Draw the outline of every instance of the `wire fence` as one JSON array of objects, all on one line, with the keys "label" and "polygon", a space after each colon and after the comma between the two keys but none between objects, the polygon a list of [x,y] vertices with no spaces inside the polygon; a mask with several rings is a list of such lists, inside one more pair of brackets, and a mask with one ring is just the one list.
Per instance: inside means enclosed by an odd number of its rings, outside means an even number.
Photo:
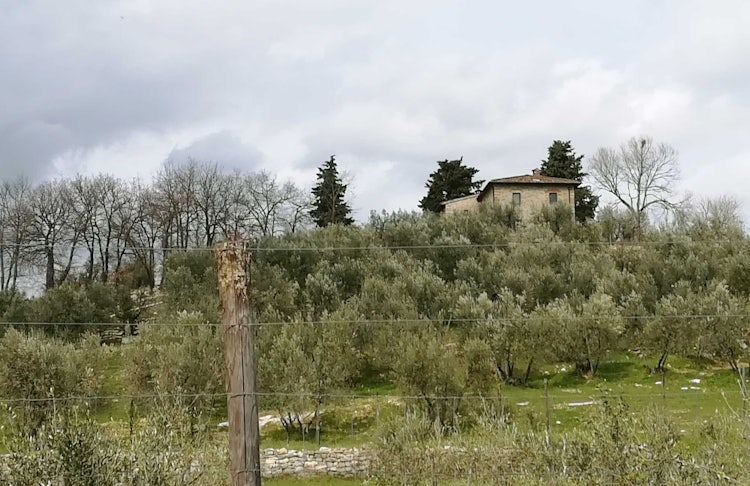
[{"label": "wire fence", "polygon": [[[449,317],[402,319],[335,319],[319,320],[288,320],[249,322],[240,325],[251,327],[278,326],[301,326],[310,325],[314,326],[333,325],[388,325],[392,326],[407,325],[463,324],[476,323],[525,322],[591,321],[617,319],[629,321],[665,319],[705,320],[718,319],[750,319],[750,314],[744,313],[716,313],[712,314],[675,314],[653,315],[625,315],[611,314],[589,315],[533,316],[525,315],[510,317],[498,316],[500,317],[456,318]],[[131,323],[123,322],[46,322],[0,321],[0,327],[90,327],[94,328],[132,326],[175,327],[220,327],[224,324],[212,322],[199,323],[193,322],[152,322],[144,321]]]},{"label": "wire fence", "polygon": [[[101,402],[154,401],[158,404],[177,399],[231,399],[254,395],[260,398],[286,398],[362,401],[379,412],[389,406],[406,411],[410,400],[494,402],[503,404],[503,410],[535,408],[541,418],[547,410],[547,432],[557,448],[564,447],[568,430],[564,428],[570,421],[566,411],[574,412],[583,417],[590,415],[588,411],[607,400],[625,400],[629,403],[660,404],[680,396],[680,409],[704,406],[707,395],[724,397],[726,413],[734,413],[742,407],[744,398],[739,389],[716,390],[665,391],[661,389],[629,392],[620,390],[588,392],[551,393],[538,389],[517,389],[515,393],[449,395],[343,392],[329,393],[277,392],[233,393],[163,393],[30,397],[0,397],[0,405],[12,407],[25,404],[45,404],[58,406],[71,402]],[[339,475],[339,469],[307,453],[305,449],[313,445],[312,453],[319,450],[316,445],[332,447],[340,447],[348,458],[348,464],[361,460],[368,464],[359,472],[346,473],[346,477],[386,476],[403,484],[484,484],[482,480],[497,484],[516,484],[525,480],[538,480],[546,474],[556,474],[557,484],[566,484],[561,479],[569,477],[571,481],[584,479],[580,475],[558,471],[532,471],[527,466],[513,463],[512,458],[525,453],[513,443],[483,443],[466,447],[459,439],[454,447],[450,437],[436,443],[431,442],[421,446],[424,450],[410,450],[411,456],[421,462],[392,464],[384,472],[365,446],[365,452],[354,452],[326,438],[321,445],[316,439],[312,421],[307,417],[310,429],[306,435],[302,432],[302,450],[288,450],[299,446],[299,437],[285,447],[285,453],[300,461],[301,467],[294,470],[294,474],[311,475]],[[229,473],[261,472],[265,478],[288,474],[276,467],[280,460],[288,461],[286,454],[279,457],[270,455],[267,449],[261,449],[261,468],[231,472],[226,462],[226,454],[217,450],[188,448],[184,450],[170,449],[169,465],[191,481],[201,478],[208,482],[224,480]],[[354,440],[356,434],[372,433],[373,423],[355,423],[355,416],[361,408],[347,406],[344,413],[351,413],[351,434]],[[622,484],[614,471],[591,471],[591,478],[597,477],[595,484]],[[707,471],[727,483],[741,484],[726,472],[719,469]],[[685,467],[708,467],[698,464],[686,463]],[[127,454],[128,445],[125,441],[121,453]],[[49,480],[53,483],[60,477],[51,475]],[[686,430],[674,430],[680,436]],[[527,396],[532,390],[537,396]],[[181,454],[182,462],[176,458]],[[330,426],[325,424],[326,433]]]},{"label": "wire fence", "polygon": [[[479,243],[453,243],[443,244],[437,243],[402,245],[362,245],[318,246],[314,245],[302,246],[258,246],[257,242],[252,240],[235,240],[239,243],[246,243],[250,252],[307,252],[356,251],[411,250],[480,249],[500,249],[520,247],[554,246],[589,247],[637,247],[660,246],[689,245],[745,245],[750,244],[750,240],[727,239],[723,240],[716,240],[675,239],[671,240],[613,241],[584,241],[538,240],[530,241]],[[216,252],[216,246],[175,246],[157,247],[127,246],[119,252],[124,253],[136,251],[147,252]],[[22,243],[4,243],[0,248],[44,249],[45,245]]]},{"label": "wire fence", "polygon": [[[682,391],[664,391],[630,392],[617,390],[592,393],[555,393],[541,394],[541,390],[531,388],[526,390],[539,392],[539,396],[531,397],[525,394],[519,396],[514,393],[489,395],[476,394],[454,395],[372,393],[342,392],[338,393],[288,392],[210,393],[171,393],[167,392],[157,393],[103,395],[24,397],[0,397],[0,403],[31,403],[54,402],[135,400],[148,400],[186,398],[190,399],[235,398],[251,396],[266,398],[296,398],[350,400],[382,400],[386,401],[403,400],[420,400],[443,401],[470,400],[484,401],[511,400],[517,405],[525,406],[534,401],[558,400],[578,406],[594,405],[599,400],[617,398],[633,398],[650,400],[656,398],[672,397],[693,398],[697,400],[704,396],[742,396],[741,389],[712,390],[695,387],[692,391],[687,387]],[[653,385],[659,389],[661,385]]]},{"label": "wire fence", "polygon": [[[535,390],[538,396],[530,396],[526,393],[469,394],[435,395],[431,394],[365,393],[355,391],[331,393],[293,392],[211,393],[131,393],[60,396],[0,397],[0,403],[10,406],[26,404],[54,404],[76,402],[142,401],[172,399],[232,399],[250,396],[269,399],[362,400],[401,406],[407,401],[438,401],[502,402],[512,407],[538,406],[550,410],[552,421],[556,419],[555,404],[572,410],[595,405],[604,400],[619,399],[655,403],[680,397],[680,404],[690,403],[700,407],[705,397],[725,397],[727,407],[731,409],[729,401],[740,399],[744,406],[746,398],[739,387],[732,389],[706,389],[689,385],[677,391],[672,383],[669,390],[661,383],[655,383],[652,389],[635,391],[614,390],[576,393],[552,393]],[[248,322],[239,325],[254,327],[350,325],[373,326],[416,326],[453,325],[483,323],[508,323],[549,322],[617,319],[630,321],[665,319],[705,320],[718,319],[749,319],[749,313],[711,313],[707,314],[633,315],[612,314],[569,316],[492,316],[473,318],[455,318],[443,316],[406,319],[364,319],[286,320]],[[378,246],[370,245],[262,247],[248,241],[251,252],[311,252],[445,250],[489,250],[522,247],[551,246],[616,247],[663,246],[678,244],[737,244],[737,240],[722,240],[686,241],[669,241],[617,242],[578,242],[552,241],[411,245]],[[0,327],[64,327],[90,329],[117,328],[130,325],[176,328],[201,327],[221,327],[225,325],[216,322],[190,323],[157,321],[132,323],[110,322],[0,322]],[[167,247],[163,248],[129,247],[129,251],[181,251],[214,252],[213,247]],[[498,479],[521,478],[528,474],[506,471],[498,475]],[[459,477],[470,484],[473,477],[469,474]],[[622,484],[619,482],[598,482],[596,484]],[[225,472],[226,468],[215,468],[217,472]],[[24,248],[40,248],[29,245]]]}]

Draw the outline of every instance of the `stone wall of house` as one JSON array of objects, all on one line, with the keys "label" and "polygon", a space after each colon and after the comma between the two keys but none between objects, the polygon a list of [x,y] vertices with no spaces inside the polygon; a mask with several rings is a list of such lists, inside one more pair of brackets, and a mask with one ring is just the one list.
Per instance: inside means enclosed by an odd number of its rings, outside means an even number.
[{"label": "stone wall of house", "polygon": [[479,212],[480,205],[477,199],[477,195],[471,195],[465,197],[459,198],[446,202],[444,210],[445,214],[461,213],[466,212]]},{"label": "stone wall of house", "polygon": [[520,215],[521,219],[525,221],[539,212],[543,206],[550,206],[549,197],[549,193],[557,193],[557,204],[565,204],[569,205],[571,212],[571,218],[574,214],[574,187],[561,185],[547,184],[541,184],[537,185],[529,184],[498,184],[493,186],[493,190],[483,198],[482,204],[488,204],[508,206],[513,205],[513,193],[517,192],[521,194]]},{"label": "stone wall of house", "polygon": [[326,475],[345,478],[363,478],[369,476],[373,459],[372,454],[366,450],[354,448],[349,449],[343,448],[332,448],[322,447],[320,449],[310,450],[265,449],[261,451],[262,474],[266,477],[285,476],[303,477],[308,476],[322,476]]}]

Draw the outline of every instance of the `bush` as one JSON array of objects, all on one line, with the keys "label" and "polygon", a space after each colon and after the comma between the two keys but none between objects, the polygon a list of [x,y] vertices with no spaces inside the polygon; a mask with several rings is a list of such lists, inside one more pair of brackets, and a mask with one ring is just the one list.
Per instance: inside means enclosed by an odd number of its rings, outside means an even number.
[{"label": "bush", "polygon": [[190,423],[189,413],[182,407],[166,399],[161,401],[159,411],[143,423],[138,423],[125,440],[109,434],[94,422],[85,408],[66,410],[56,415],[33,436],[20,434],[12,437],[9,445],[11,454],[5,458],[0,455],[0,484],[16,485],[95,486],[175,486],[187,484],[209,486],[223,483],[226,474],[225,453],[222,447],[206,446],[198,450],[193,431],[180,425]]},{"label": "bush", "polygon": [[218,287],[215,259],[213,253],[208,251],[172,252],[166,261],[161,289],[163,296],[163,315],[172,315],[178,312],[194,312],[202,314],[209,322],[215,323],[219,320]]},{"label": "bush", "polygon": [[25,319],[39,323],[50,323],[50,325],[42,327],[47,333],[59,336],[77,336],[85,332],[111,328],[111,326],[100,326],[96,328],[88,326],[64,325],[68,324],[95,323],[118,323],[133,322],[136,318],[135,305],[127,289],[100,283],[94,283],[83,285],[72,283],[67,283],[47,291],[39,297],[28,301],[27,305],[28,309],[24,314]]},{"label": "bush", "polygon": [[743,422],[735,420],[717,420],[702,425],[701,442],[697,447],[682,443],[672,421],[657,410],[649,409],[642,414],[633,414],[625,404],[618,400],[604,400],[587,418],[583,426],[564,436],[549,437],[544,430],[519,431],[516,427],[501,425],[475,431],[471,434],[447,435],[425,416],[395,417],[385,422],[378,432],[374,474],[381,484],[457,484],[591,485],[628,484],[650,485],[717,484],[747,484],[750,479],[744,460]]},{"label": "bush", "polygon": [[214,397],[201,397],[195,395],[220,393],[225,390],[224,381],[223,343],[221,330],[215,326],[207,325],[203,316],[199,313],[180,312],[170,321],[176,325],[141,324],[139,339],[127,350],[127,360],[126,371],[131,391],[135,394],[152,394],[164,390],[189,396],[183,397],[181,403],[188,404],[200,412],[210,409],[214,404]]},{"label": "bush", "polygon": [[12,418],[10,425],[23,431],[33,433],[47,420],[54,410],[84,403],[96,405],[96,400],[77,398],[96,396],[102,388],[103,378],[100,372],[103,362],[103,357],[97,336],[87,335],[75,344],[62,342],[56,339],[33,333],[26,335],[12,328],[0,340],[0,388],[5,396],[25,401],[11,402],[9,409]]},{"label": "bush", "polygon": [[497,382],[490,346],[478,340],[469,340],[464,347],[460,342],[450,340],[435,328],[414,331],[410,334],[403,333],[393,344],[394,350],[392,369],[393,379],[403,393],[415,397],[411,400],[413,408],[445,428],[456,429],[459,425],[459,418],[468,412],[469,406],[463,396],[470,394],[476,396],[496,394]]}]

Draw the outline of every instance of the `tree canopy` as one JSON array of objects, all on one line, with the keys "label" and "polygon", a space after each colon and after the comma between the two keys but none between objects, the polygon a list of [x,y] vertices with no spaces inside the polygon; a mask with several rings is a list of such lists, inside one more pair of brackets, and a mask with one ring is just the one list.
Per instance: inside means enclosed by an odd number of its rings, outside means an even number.
[{"label": "tree canopy", "polygon": [[323,227],[335,224],[351,225],[354,221],[351,215],[351,209],[344,198],[348,186],[341,181],[334,155],[318,169],[317,182],[312,191],[314,199],[313,208],[310,213],[317,226]]},{"label": "tree canopy", "polygon": [[[571,179],[581,182],[587,174],[583,172],[582,163],[583,155],[576,155],[570,141],[555,140],[548,149],[548,158],[542,161],[541,173],[547,176]],[[599,197],[594,194],[589,186],[579,186],[575,191],[575,213],[577,221],[582,222],[593,219],[599,202]]]},{"label": "tree canopy", "polygon": [[478,173],[478,169],[464,165],[462,156],[460,159],[454,160],[437,161],[439,167],[435,172],[431,173],[425,186],[428,190],[427,195],[420,200],[419,207],[426,211],[439,212],[441,208],[441,203],[448,200],[469,195],[479,190],[484,181],[474,181],[473,178]]}]

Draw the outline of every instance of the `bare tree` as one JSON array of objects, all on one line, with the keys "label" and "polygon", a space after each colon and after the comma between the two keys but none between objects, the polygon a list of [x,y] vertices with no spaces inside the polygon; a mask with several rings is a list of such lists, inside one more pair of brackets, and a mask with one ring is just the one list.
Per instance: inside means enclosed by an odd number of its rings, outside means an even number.
[{"label": "bare tree", "polygon": [[177,165],[173,162],[167,161],[158,173],[155,182],[155,188],[158,194],[158,199],[163,208],[161,212],[166,218],[166,224],[163,229],[162,247],[166,249],[171,247],[188,248],[191,243],[192,227],[198,215],[195,205],[195,191],[197,175],[197,165],[193,160],[186,166]]},{"label": "bare tree", "polygon": [[619,202],[623,204],[635,222],[636,238],[640,239],[643,224],[650,209],[658,207],[668,209],[673,207],[674,185],[679,177],[677,151],[666,143],[655,144],[650,136],[642,138],[633,138],[620,145],[619,149],[603,148],[598,149],[590,161],[589,173],[600,188],[616,197]]},{"label": "bare tree", "polygon": [[20,266],[24,256],[28,251],[28,235],[30,214],[29,209],[29,200],[32,189],[28,181],[24,179],[18,179],[14,181],[4,181],[0,187],[0,290],[8,289],[13,291],[16,289]]},{"label": "bare tree", "polygon": [[732,196],[723,195],[715,198],[710,198],[706,197],[699,200],[697,206],[698,210],[698,214],[712,229],[729,228],[737,230],[741,232],[744,228],[744,222],[741,215],[741,202],[736,198]]},{"label": "bare tree", "polygon": [[130,187],[123,181],[108,175],[99,175],[90,179],[79,175],[69,183],[69,198],[71,203],[70,228],[76,236],[85,243],[87,256],[85,277],[89,282],[96,277],[103,282],[107,281],[111,273],[120,269],[129,243],[129,235],[135,223],[134,219],[137,213],[136,205]]},{"label": "bare tree", "polygon": [[91,282],[94,278],[94,272],[96,261],[97,236],[97,229],[96,224],[98,207],[96,189],[93,180],[79,175],[70,182],[70,196],[72,203],[72,210],[76,221],[82,228],[82,238],[86,248],[87,255],[85,279]]},{"label": "bare tree", "polygon": [[298,231],[308,226],[310,222],[309,211],[311,204],[311,197],[290,181],[279,183],[275,176],[265,171],[244,175],[236,174],[227,177],[226,188],[226,217],[221,220],[220,228],[225,236],[237,236],[249,238],[273,236],[288,232]]},{"label": "bare tree", "polygon": [[197,180],[194,200],[198,216],[196,232],[201,232],[203,240],[201,243],[211,247],[216,241],[217,232],[227,219],[231,198],[230,186],[231,178],[220,170],[216,163],[210,164],[197,164]]},{"label": "bare tree", "polygon": [[675,213],[674,224],[675,228],[704,232],[709,232],[713,234],[731,234],[740,235],[744,233],[744,223],[741,213],[741,202],[736,198],[731,196],[723,195],[715,198],[703,197],[696,199],[687,199]]},{"label": "bare tree", "polygon": [[282,185],[278,184],[276,177],[265,171],[250,174],[245,177],[245,189],[248,199],[248,209],[250,217],[250,224],[254,234],[262,237],[273,236],[278,233],[282,210],[291,198],[293,185],[289,182]]},{"label": "bare tree", "polygon": [[[34,253],[40,257],[42,265],[45,270],[45,288],[50,289],[67,278],[77,241],[70,224],[72,212],[72,206],[67,183],[63,181],[55,181],[42,184],[34,188],[31,194],[29,206],[30,212],[30,240],[34,245]],[[56,271],[63,253],[67,254],[68,259],[60,275],[56,279]]]},{"label": "bare tree", "polygon": [[157,243],[162,236],[164,228],[168,219],[163,212],[163,207],[158,200],[158,195],[153,188],[135,182],[132,188],[136,213],[133,219],[133,225],[128,237],[131,247],[132,254],[141,265],[146,275],[149,287],[153,289],[156,285]]},{"label": "bare tree", "polygon": [[309,228],[313,222],[310,212],[313,207],[313,198],[309,191],[303,190],[295,185],[290,183],[288,189],[290,194],[288,203],[282,215],[282,219],[284,223],[286,232],[293,233]]},{"label": "bare tree", "polygon": [[111,272],[114,259],[115,267],[119,269],[127,240],[122,238],[123,234],[129,232],[132,218],[131,209],[131,199],[130,192],[122,181],[109,175],[99,175],[94,180],[94,188],[96,196],[97,216],[94,220],[94,224],[97,234],[97,248],[99,255],[101,273],[100,278],[102,282],[106,282]]},{"label": "bare tree", "polygon": [[248,194],[245,190],[245,177],[237,171],[227,176],[227,212],[226,216],[220,223],[220,230],[225,238],[232,237],[249,237],[251,232],[250,227],[250,206]]}]

